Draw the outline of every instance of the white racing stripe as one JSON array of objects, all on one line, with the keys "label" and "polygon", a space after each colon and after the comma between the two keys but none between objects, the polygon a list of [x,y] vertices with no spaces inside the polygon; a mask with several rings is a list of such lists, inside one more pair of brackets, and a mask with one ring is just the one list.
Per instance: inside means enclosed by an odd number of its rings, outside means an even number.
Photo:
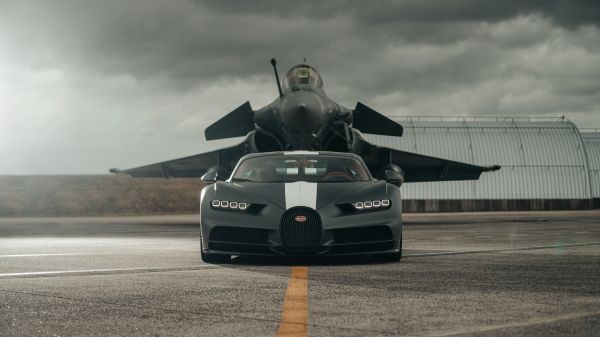
[{"label": "white racing stripe", "polygon": [[317,183],[312,183],[301,181],[291,183],[285,183],[285,201],[286,209],[301,206],[316,209],[317,193]]},{"label": "white racing stripe", "polygon": [[[317,183],[312,183],[299,181],[292,183],[285,183],[285,204],[287,209],[300,206],[305,207],[309,207],[316,210],[317,192]],[[314,151],[285,151],[283,155],[318,155],[318,152]]]}]

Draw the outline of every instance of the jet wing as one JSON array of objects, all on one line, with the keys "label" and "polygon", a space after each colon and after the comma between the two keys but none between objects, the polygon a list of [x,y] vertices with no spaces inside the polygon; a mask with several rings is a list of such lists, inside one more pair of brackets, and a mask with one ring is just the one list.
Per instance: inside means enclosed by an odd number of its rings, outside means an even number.
[{"label": "jet wing", "polygon": [[243,104],[206,128],[205,133],[206,140],[211,140],[245,136],[250,132],[255,129],[254,118],[254,113],[249,102],[248,101]]},{"label": "jet wing", "polygon": [[456,180],[476,180],[480,178],[481,173],[498,170],[501,167],[497,165],[489,166],[481,166],[433,157],[398,150],[388,149],[392,163],[399,165],[405,172],[405,182],[445,181]]},{"label": "jet wing", "polygon": [[482,166],[465,163],[398,150],[377,146],[369,143],[355,133],[355,140],[356,148],[359,150],[357,154],[361,155],[369,168],[374,174],[379,175],[386,164],[397,164],[405,173],[405,182],[451,181],[456,180],[478,180],[482,172],[498,171],[501,167],[497,165],[487,166]]},{"label": "jet wing", "polygon": [[247,140],[234,146],[194,155],[138,167],[124,170],[114,169],[110,169],[110,173],[123,173],[135,177],[158,177],[167,179],[173,177],[181,178],[186,177],[201,177],[210,167],[219,166],[231,171],[236,164],[240,157],[248,153],[248,149]]},{"label": "jet wing", "polygon": [[382,114],[359,102],[358,101],[355,108],[353,111],[353,120],[352,127],[363,133],[402,137],[403,133],[403,128],[401,125]]}]

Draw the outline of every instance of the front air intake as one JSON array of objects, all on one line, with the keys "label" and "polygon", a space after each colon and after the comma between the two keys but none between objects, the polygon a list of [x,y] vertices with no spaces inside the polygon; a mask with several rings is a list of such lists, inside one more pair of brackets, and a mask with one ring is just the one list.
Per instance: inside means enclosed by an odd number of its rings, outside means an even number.
[{"label": "front air intake", "polygon": [[311,250],[316,248],[319,244],[321,239],[322,229],[321,217],[315,210],[305,207],[297,207],[286,211],[281,217],[280,230],[284,248],[289,249]]}]

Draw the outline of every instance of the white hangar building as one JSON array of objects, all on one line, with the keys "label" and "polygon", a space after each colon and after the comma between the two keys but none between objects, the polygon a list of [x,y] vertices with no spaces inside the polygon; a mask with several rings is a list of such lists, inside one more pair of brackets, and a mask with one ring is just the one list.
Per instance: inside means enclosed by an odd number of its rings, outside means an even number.
[{"label": "white hangar building", "polygon": [[478,181],[468,181],[411,183],[401,186],[406,211],[460,211],[517,210],[587,209],[600,206],[600,132],[582,132],[571,122],[565,119],[504,118],[500,117],[489,118],[407,117],[390,117],[403,125],[405,134],[401,138],[371,135],[365,135],[366,139],[376,144],[397,149],[479,165],[490,165],[497,164],[503,166],[499,171],[484,173]]}]

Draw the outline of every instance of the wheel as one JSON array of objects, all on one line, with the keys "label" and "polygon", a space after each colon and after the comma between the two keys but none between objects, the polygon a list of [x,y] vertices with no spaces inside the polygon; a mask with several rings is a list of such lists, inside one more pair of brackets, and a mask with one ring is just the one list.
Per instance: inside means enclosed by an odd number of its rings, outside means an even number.
[{"label": "wheel", "polygon": [[203,262],[208,263],[226,263],[230,261],[231,257],[229,254],[208,254],[204,253],[203,248],[201,242],[201,258]]}]

